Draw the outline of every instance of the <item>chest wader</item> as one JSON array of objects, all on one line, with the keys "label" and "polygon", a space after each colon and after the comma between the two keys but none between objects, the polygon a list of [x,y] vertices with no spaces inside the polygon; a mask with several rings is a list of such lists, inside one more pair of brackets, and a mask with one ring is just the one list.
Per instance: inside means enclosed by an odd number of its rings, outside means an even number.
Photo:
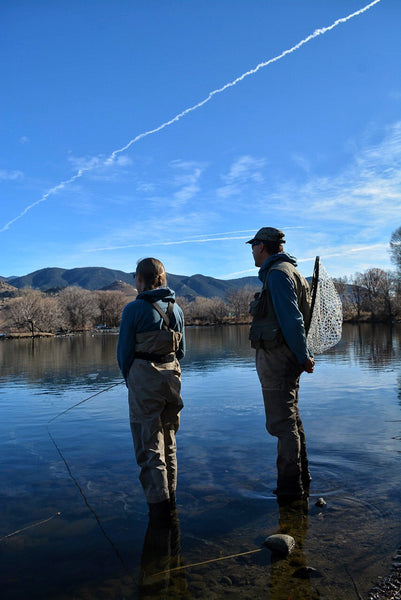
[{"label": "chest wader", "polygon": [[279,501],[302,496],[303,491],[308,491],[311,478],[308,463],[305,434],[298,406],[299,379],[303,369],[298,363],[295,356],[286,344],[276,317],[270,292],[268,288],[268,277],[271,270],[277,269],[286,273],[293,281],[299,308],[305,322],[309,315],[310,307],[310,293],[307,283],[295,268],[288,263],[275,263],[266,275],[261,293],[250,306],[253,319],[250,332],[251,345],[256,349],[256,369],[261,383],[266,417],[266,427],[269,433],[277,438],[277,494]]},{"label": "chest wader", "polygon": [[140,468],[140,479],[150,510],[150,516],[156,518],[167,518],[170,514],[170,510],[175,504],[175,494],[177,482],[176,442],[175,435],[179,427],[179,414],[183,406],[180,393],[181,387],[181,371],[179,362],[176,356],[183,335],[170,327],[170,318],[173,311],[173,303],[169,302],[166,314],[157,304],[152,303],[152,308],[158,312],[163,320],[162,329],[154,331],[138,332],[135,339],[135,351],[134,360],[128,375],[128,379],[130,423],[137,463]]}]

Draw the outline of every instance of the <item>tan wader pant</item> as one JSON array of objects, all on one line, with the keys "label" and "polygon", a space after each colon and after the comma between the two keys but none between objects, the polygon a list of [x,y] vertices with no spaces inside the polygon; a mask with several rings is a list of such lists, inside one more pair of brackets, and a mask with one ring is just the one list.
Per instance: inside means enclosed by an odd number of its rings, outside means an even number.
[{"label": "tan wader pant", "polygon": [[[180,393],[181,385],[181,371],[179,362],[175,357],[172,362],[161,363],[135,358],[129,372],[127,382],[129,394],[129,405],[130,423],[137,463],[140,468],[140,480],[148,503],[157,503],[169,499],[170,495],[176,492],[177,480],[176,440],[175,435],[179,427],[179,414],[183,406]],[[162,331],[146,333],[146,343],[137,344],[136,348],[143,352],[158,352],[157,335],[163,337],[166,332]]]},{"label": "tan wader pant", "polygon": [[307,478],[309,474],[304,430],[298,408],[298,401],[299,379],[303,368],[298,364],[294,355],[285,344],[283,344],[271,350],[256,349],[256,369],[261,383],[265,408],[266,420],[266,427],[269,433],[278,438],[277,451],[277,469],[278,473],[277,490],[277,495],[289,495],[302,493],[302,475]]}]

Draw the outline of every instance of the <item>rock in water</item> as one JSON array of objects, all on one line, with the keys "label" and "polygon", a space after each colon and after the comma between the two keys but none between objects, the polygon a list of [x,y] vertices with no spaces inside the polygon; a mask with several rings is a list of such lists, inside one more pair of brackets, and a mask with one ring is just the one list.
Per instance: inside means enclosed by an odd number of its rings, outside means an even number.
[{"label": "rock in water", "polygon": [[293,574],[293,576],[299,578],[304,579],[308,579],[313,577],[317,578],[318,577],[322,577],[322,574],[316,569],[307,565],[296,570]]},{"label": "rock in water", "polygon": [[315,506],[320,507],[322,507],[326,505],[327,504],[325,500],[323,500],[325,499],[321,497],[316,501]]},{"label": "rock in water", "polygon": [[264,545],[272,551],[287,555],[291,553],[295,546],[295,542],[294,538],[288,535],[282,534],[275,534],[267,537],[264,542]]}]

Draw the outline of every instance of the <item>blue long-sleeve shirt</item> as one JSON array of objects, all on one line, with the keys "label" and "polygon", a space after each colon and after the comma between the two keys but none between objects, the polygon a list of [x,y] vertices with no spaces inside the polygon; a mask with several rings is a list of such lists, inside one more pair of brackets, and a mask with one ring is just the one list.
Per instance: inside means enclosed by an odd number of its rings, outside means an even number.
[{"label": "blue long-sleeve shirt", "polygon": [[[162,309],[166,312],[169,301],[174,301],[175,297],[174,291],[167,288],[155,288],[157,289],[141,292],[134,301],[126,305],[123,311],[121,321],[117,349],[117,359],[120,369],[125,380],[127,379],[129,370],[134,359],[135,349],[135,339],[136,333],[162,329],[164,321],[149,301],[145,299],[146,296],[157,302]],[[183,334],[177,354],[179,360],[185,356],[185,344],[184,317],[181,308],[174,302],[170,325],[171,328]]]},{"label": "blue long-sleeve shirt", "polygon": [[[298,300],[293,281],[287,274],[282,271],[272,269],[268,276],[268,286],[277,320],[285,340],[290,349],[296,356],[298,363],[303,364],[308,360],[310,353],[307,346],[305,328],[302,314],[298,307]],[[258,277],[264,283],[267,271],[271,266],[277,260],[290,262],[295,268],[297,265],[296,259],[287,253],[279,253],[271,256],[264,262],[259,271]]]}]

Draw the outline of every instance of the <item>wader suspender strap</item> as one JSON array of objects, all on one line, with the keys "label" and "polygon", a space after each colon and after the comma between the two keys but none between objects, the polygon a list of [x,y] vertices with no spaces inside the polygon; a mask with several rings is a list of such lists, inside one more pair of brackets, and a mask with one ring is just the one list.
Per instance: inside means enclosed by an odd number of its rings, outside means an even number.
[{"label": "wader suspender strap", "polygon": [[259,317],[261,317],[265,316],[266,308],[266,302],[265,298],[267,293],[269,292],[268,287],[268,278],[272,269],[272,266],[270,266],[265,276],[259,298],[259,303],[256,315]]},{"label": "wader suspender strap", "polygon": [[157,304],[156,303],[152,303],[153,308],[159,313],[162,318],[164,322],[165,327],[170,330],[170,321],[173,310],[173,302],[170,301],[168,304],[168,307],[166,312],[164,312],[162,308]]},{"label": "wader suspender strap", "polygon": [[[149,353],[141,352],[135,352],[134,358],[140,358],[146,360],[158,363],[162,363],[173,362],[175,358],[175,353],[173,352],[167,355],[158,355]],[[163,320],[163,329],[172,331],[170,325],[171,316],[173,312],[173,302],[169,301],[166,313],[156,302],[151,302],[148,300],[152,305],[153,308],[159,313]]]}]

